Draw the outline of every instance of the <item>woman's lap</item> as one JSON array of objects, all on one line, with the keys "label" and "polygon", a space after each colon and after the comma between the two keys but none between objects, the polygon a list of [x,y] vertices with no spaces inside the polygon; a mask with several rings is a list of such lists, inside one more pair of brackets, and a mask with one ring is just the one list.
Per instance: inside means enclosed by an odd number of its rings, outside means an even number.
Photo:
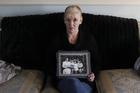
[{"label": "woman's lap", "polygon": [[79,79],[73,78],[66,78],[61,80],[60,80],[58,84],[58,89],[63,93],[91,93],[92,92],[92,88],[87,84],[85,82],[81,82]]}]

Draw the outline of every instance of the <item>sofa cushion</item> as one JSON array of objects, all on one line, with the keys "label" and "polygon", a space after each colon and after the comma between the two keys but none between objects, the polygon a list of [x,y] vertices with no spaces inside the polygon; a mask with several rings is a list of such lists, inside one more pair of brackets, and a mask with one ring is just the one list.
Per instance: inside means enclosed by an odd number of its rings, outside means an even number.
[{"label": "sofa cushion", "polygon": [[22,70],[22,72],[20,74],[6,82],[1,84],[0,87],[0,93],[40,93],[40,92],[42,88],[43,83],[43,79],[44,77],[42,72],[35,70]]},{"label": "sofa cushion", "polygon": [[96,81],[97,87],[99,93],[139,93],[140,89],[140,76],[137,74],[131,69],[116,69],[112,70],[107,70],[101,71],[100,76],[99,74],[99,79]]}]

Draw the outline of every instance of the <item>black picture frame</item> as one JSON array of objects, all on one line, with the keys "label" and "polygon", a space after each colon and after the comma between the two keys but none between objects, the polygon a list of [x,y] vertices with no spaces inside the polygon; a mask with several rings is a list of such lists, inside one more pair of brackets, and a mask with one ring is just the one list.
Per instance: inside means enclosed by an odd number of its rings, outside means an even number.
[{"label": "black picture frame", "polygon": [[64,77],[72,77],[83,78],[87,77],[87,75],[91,72],[90,57],[90,52],[86,51],[58,51],[57,54],[57,76],[61,78]]}]

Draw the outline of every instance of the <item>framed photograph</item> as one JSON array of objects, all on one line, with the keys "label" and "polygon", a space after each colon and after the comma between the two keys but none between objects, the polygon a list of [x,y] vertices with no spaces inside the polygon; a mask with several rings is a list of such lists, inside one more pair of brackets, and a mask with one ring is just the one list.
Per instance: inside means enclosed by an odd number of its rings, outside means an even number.
[{"label": "framed photograph", "polygon": [[87,77],[87,75],[91,72],[90,57],[90,53],[87,51],[59,51],[57,54],[57,76],[61,78],[62,77],[68,77],[66,76],[73,77],[83,78]]}]

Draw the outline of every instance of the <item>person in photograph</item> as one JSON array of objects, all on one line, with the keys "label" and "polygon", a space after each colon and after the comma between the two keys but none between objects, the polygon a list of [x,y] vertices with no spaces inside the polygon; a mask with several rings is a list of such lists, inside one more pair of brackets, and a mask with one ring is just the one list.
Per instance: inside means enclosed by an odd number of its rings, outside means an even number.
[{"label": "person in photograph", "polygon": [[81,73],[83,72],[83,66],[84,66],[82,62],[81,61],[77,59],[77,64],[79,69],[78,72]]},{"label": "person in photograph", "polygon": [[65,74],[69,75],[72,74],[71,69],[70,68],[67,68],[63,69],[63,74],[67,75]]},{"label": "person in photograph", "polygon": [[78,65],[75,59],[73,61],[73,65],[72,63],[73,67],[74,73],[77,73],[79,69],[78,66]]},{"label": "person in photograph", "polygon": [[78,68],[82,68],[83,67],[83,63],[81,61],[77,60]]},{"label": "person in photograph", "polygon": [[[48,72],[47,74],[51,75],[52,80],[52,84],[53,82],[55,88],[57,88],[60,92],[61,93],[93,93],[95,90],[95,79],[97,78],[99,70],[99,64],[98,66],[99,61],[99,57],[98,52],[96,41],[94,38],[94,35],[84,26],[82,24],[84,20],[81,8],[77,5],[71,5],[67,7],[66,8],[64,14],[64,20],[65,28],[64,32],[60,32],[59,34],[55,35],[55,37],[51,42],[49,50],[50,52],[49,51],[48,56],[49,54],[48,61],[46,61],[51,63],[48,66]],[[88,51],[90,54],[91,68],[91,72],[86,78],[70,77],[60,78],[56,76],[56,70],[57,64],[56,53],[58,53],[58,51],[63,51]],[[76,69],[76,67],[74,68],[77,72],[78,66],[78,64]],[[81,64],[80,66],[82,66]]]},{"label": "person in photograph", "polygon": [[62,67],[65,68],[70,68],[71,64],[71,63],[67,57],[62,63]]},{"label": "person in photograph", "polygon": [[71,63],[67,57],[62,63],[63,73],[64,74],[71,74],[72,73],[71,68]]}]

